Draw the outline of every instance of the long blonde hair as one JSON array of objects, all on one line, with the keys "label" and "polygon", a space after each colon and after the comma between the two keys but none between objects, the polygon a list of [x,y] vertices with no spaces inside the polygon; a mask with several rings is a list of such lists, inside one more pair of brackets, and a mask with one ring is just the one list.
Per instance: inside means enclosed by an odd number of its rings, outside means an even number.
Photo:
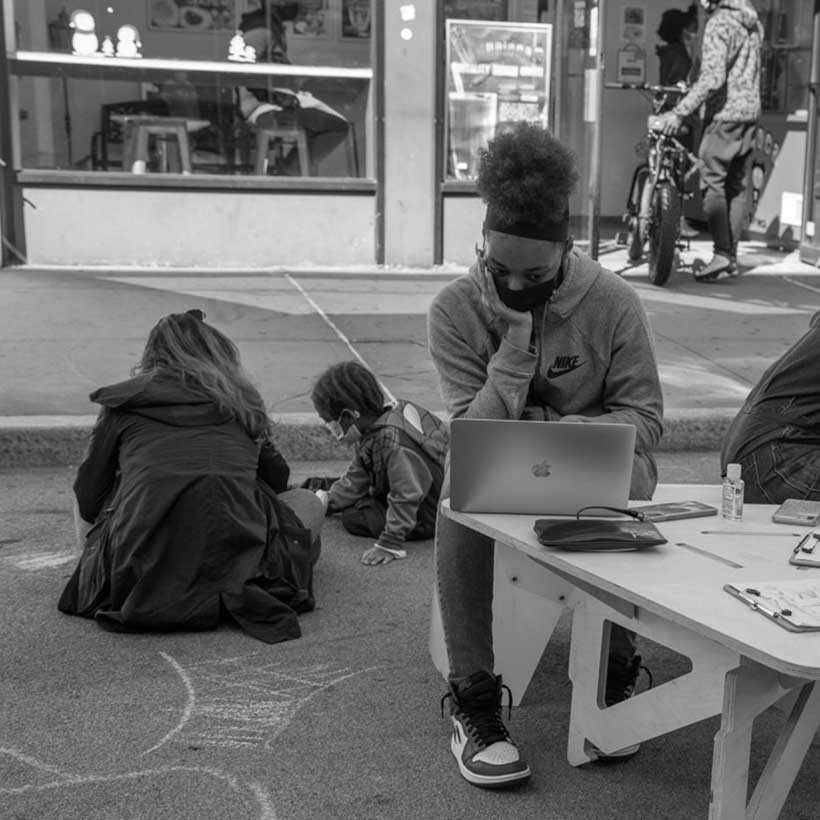
[{"label": "long blonde hair", "polygon": [[270,423],[262,397],[242,367],[238,348],[227,336],[204,322],[204,314],[197,309],[183,313],[171,314],[159,320],[149,334],[141,360],[134,370],[134,374],[170,377],[201,392],[240,423],[253,438],[264,438],[270,435]]}]

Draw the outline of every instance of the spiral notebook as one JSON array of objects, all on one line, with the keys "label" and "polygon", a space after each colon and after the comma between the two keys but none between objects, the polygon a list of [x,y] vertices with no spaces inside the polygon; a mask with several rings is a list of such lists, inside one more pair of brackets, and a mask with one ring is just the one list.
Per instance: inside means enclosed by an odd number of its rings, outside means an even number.
[{"label": "spiral notebook", "polygon": [[820,631],[820,579],[814,578],[761,582],[752,581],[735,584],[726,584],[723,589],[751,608],[788,630],[797,632]]}]

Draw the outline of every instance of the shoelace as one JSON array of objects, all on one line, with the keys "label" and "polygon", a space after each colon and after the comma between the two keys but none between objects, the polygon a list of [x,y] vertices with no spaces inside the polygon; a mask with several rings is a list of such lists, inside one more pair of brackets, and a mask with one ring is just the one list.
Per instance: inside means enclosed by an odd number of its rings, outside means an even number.
[{"label": "shoelace", "polygon": [[[511,691],[507,685],[501,684],[502,702],[491,710],[471,708],[461,703],[458,704],[460,713],[464,716],[467,731],[480,748],[485,748],[499,741],[505,741],[509,739],[509,734],[502,720],[503,710],[503,693],[506,689],[507,697],[507,718],[511,717]],[[440,703],[441,716],[444,717],[444,704],[446,700],[454,698],[451,691],[442,696]]]}]

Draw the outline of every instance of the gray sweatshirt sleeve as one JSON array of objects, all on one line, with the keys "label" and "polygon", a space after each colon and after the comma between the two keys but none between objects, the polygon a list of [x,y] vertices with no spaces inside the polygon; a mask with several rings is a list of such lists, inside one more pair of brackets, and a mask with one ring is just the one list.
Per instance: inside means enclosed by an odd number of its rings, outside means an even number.
[{"label": "gray sweatshirt sleeve", "polygon": [[645,311],[636,296],[635,304],[622,315],[615,328],[610,360],[605,379],[603,398],[604,415],[592,420],[597,422],[628,423],[636,426],[636,452],[650,452],[656,447],[662,435],[663,399],[652,334]]},{"label": "gray sweatshirt sleeve", "polygon": [[440,300],[435,300],[428,315],[428,333],[431,358],[438,372],[443,398],[451,417],[497,419],[520,419],[524,409],[530,384],[535,374],[537,356],[512,345],[503,338],[497,351],[485,362],[477,350],[468,344],[458,325]]}]

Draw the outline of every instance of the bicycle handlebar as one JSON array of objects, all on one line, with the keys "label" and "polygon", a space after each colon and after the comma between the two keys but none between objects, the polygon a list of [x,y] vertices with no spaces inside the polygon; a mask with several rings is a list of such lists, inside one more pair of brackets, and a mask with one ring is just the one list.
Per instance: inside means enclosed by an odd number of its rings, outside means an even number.
[{"label": "bicycle handlebar", "polygon": [[606,82],[604,84],[605,88],[614,89],[619,89],[638,90],[656,92],[665,92],[669,93],[673,92],[683,94],[687,93],[689,87],[656,85],[645,83],[616,83]]}]

